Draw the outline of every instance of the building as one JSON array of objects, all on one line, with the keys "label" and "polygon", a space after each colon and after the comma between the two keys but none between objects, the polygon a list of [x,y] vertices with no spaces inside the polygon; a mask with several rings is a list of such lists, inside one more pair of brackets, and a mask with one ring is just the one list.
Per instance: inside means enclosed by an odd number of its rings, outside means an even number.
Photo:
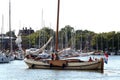
[{"label": "building", "polygon": [[26,36],[30,34],[34,33],[34,30],[30,27],[28,30],[26,26],[24,29],[24,26],[22,30],[19,30],[19,35],[21,33],[22,36]]}]

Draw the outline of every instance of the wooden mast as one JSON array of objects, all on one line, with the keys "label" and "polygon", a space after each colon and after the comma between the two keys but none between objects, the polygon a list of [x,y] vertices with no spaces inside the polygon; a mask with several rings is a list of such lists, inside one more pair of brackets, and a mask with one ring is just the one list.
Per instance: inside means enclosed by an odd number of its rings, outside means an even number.
[{"label": "wooden mast", "polygon": [[58,4],[57,11],[57,19],[56,32],[56,45],[55,46],[57,52],[58,50],[58,35],[59,23],[59,12],[60,4],[60,0],[58,0]]}]

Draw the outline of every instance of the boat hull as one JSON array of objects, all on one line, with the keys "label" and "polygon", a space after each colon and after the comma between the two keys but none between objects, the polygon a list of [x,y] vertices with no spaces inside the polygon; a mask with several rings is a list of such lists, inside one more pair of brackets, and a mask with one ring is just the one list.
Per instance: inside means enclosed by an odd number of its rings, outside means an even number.
[{"label": "boat hull", "polygon": [[63,65],[56,65],[52,64],[52,66],[50,62],[51,60],[36,61],[33,59],[26,59],[24,60],[26,64],[27,64],[29,68],[44,69],[57,69],[72,70],[103,70],[104,69],[104,65],[103,58],[102,58],[99,60],[90,62],[86,61],[82,62],[75,61],[77,62],[68,62],[67,60],[67,63]]}]

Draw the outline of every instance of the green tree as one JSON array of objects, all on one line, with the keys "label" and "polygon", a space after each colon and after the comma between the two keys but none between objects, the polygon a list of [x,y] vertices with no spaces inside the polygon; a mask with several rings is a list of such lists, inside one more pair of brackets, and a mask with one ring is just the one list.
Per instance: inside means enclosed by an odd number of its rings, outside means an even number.
[{"label": "green tree", "polygon": [[15,37],[16,39],[15,31],[9,31],[7,32],[6,33],[7,36]]}]

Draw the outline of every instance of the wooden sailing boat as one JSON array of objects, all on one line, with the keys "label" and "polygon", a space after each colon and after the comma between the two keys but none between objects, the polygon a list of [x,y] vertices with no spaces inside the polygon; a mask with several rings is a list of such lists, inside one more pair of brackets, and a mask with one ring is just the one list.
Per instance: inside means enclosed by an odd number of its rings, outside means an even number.
[{"label": "wooden sailing boat", "polygon": [[102,70],[104,69],[104,65],[103,58],[94,60],[95,61],[89,60],[91,61],[83,61],[79,59],[75,59],[73,58],[69,59],[65,58],[62,59],[58,58],[59,54],[58,53],[58,34],[59,20],[59,12],[60,4],[60,0],[58,0],[58,6],[57,17],[57,21],[56,36],[56,42],[55,49],[56,51],[52,59],[42,59],[36,60],[32,58],[27,58],[24,60],[26,64],[27,64],[29,68],[33,68],[46,69],[57,69],[72,70]]}]

